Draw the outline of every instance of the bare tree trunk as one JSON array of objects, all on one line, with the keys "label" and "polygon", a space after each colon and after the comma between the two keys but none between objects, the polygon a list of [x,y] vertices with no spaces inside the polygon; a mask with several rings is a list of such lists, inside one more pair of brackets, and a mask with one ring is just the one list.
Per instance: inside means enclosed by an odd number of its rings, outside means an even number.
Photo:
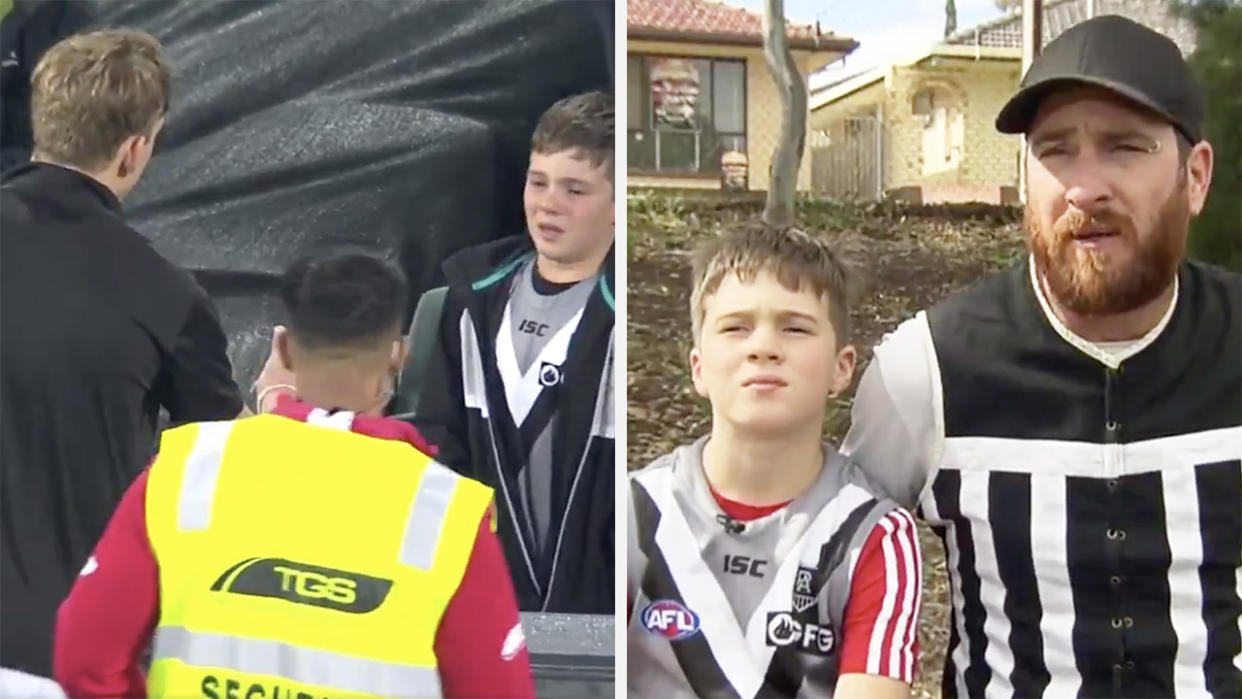
[{"label": "bare tree trunk", "polygon": [[1042,0],[1023,0],[1023,22],[1022,26],[1023,48],[1022,68],[1024,76],[1035,58],[1041,53],[1042,45],[1042,14],[1043,4]]},{"label": "bare tree trunk", "polygon": [[763,222],[771,226],[782,227],[792,225],[797,176],[805,145],[807,114],[807,91],[800,72],[789,49],[782,0],[765,0],[763,23],[765,60],[778,89],[782,112],[779,139],[773,156],[766,204],[763,214]]},{"label": "bare tree trunk", "polygon": [[[1022,75],[1026,74],[1034,60],[1042,52],[1042,16],[1043,4],[1042,0],[1023,0],[1022,31],[1023,42],[1022,67]],[[1026,175],[1028,151],[1026,145],[1026,140],[1024,136],[1019,161],[1019,197],[1024,204],[1027,199],[1027,179]]]}]

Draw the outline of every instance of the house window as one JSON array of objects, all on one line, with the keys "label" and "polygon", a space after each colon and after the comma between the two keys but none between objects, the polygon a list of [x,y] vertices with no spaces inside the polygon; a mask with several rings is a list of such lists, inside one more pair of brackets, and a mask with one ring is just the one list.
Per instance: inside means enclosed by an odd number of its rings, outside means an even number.
[{"label": "house window", "polygon": [[642,55],[629,55],[628,59],[627,116],[629,170],[671,174],[720,174],[722,161],[728,153],[745,153],[745,61]]}]

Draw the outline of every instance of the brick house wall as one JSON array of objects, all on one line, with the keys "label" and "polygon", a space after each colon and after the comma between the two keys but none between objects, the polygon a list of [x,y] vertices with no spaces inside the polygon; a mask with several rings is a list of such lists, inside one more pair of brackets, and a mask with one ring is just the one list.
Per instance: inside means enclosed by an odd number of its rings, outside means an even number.
[{"label": "brick house wall", "polygon": [[[882,79],[812,111],[811,129],[831,132],[833,123],[852,114],[883,114],[883,190],[888,191],[920,187],[922,201],[979,199],[990,200],[1000,197],[1000,187],[1016,187],[1019,181],[1019,155],[1023,144],[1019,136],[999,134],[993,123],[1005,101],[1017,90],[1021,76],[1021,16],[1016,13],[957,33],[947,41],[954,51],[934,51],[909,65],[894,65],[885,70]],[[924,166],[923,125],[912,111],[912,98],[921,87],[935,85],[959,105],[963,116],[962,152],[957,166],[926,174]],[[1188,21],[1171,16],[1165,0],[1096,0],[1096,14],[1121,14],[1169,35],[1187,56],[1194,50],[1195,29]],[[1044,5],[1044,43],[1086,18],[1086,0],[1051,0]],[[967,56],[976,45],[981,58]]]},{"label": "brick house wall", "polygon": [[[892,90],[886,102],[886,123],[892,152],[888,159],[891,167],[885,178],[886,189],[925,184],[974,184],[994,186],[1016,185],[1018,180],[1018,156],[1021,146],[1020,137],[997,133],[994,124],[996,114],[1018,85],[1018,66],[1008,61],[971,61],[967,59],[935,59],[938,64],[897,68]],[[923,127],[912,111],[912,101],[917,91],[925,87],[935,87],[938,92],[947,93],[962,115],[964,136],[960,142],[961,155],[956,166],[933,174],[924,174]]]},{"label": "brick house wall", "polygon": [[[962,185],[962,191],[990,191],[993,198],[1001,186],[1016,186],[1018,179],[1018,156],[1021,145],[1021,138],[995,132],[994,118],[1018,84],[1018,62],[1005,60],[976,60],[951,57],[935,57],[916,65],[891,67],[884,78],[844,98],[814,111],[810,122],[813,130],[832,130],[834,122],[848,116],[876,114],[878,105],[884,133],[882,180],[885,191],[906,187]],[[931,172],[926,171],[924,157],[924,123],[913,111],[913,96],[923,88],[934,88],[939,96],[947,97],[954,111],[961,114],[961,137],[954,143],[960,150],[954,165]]]}]

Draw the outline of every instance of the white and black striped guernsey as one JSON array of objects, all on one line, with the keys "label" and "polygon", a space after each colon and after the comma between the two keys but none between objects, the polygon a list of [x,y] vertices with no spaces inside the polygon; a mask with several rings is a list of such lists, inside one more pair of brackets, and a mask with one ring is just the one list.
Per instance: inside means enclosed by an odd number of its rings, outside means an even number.
[{"label": "white and black striped guernsey", "polygon": [[[898,507],[891,500],[875,498],[863,475],[828,444],[822,474],[807,492],[771,515],[744,523],[728,520],[712,495],[701,465],[705,437],[661,458],[630,476],[627,575],[634,605],[628,623],[628,693],[636,697],[830,697],[836,684],[842,623],[855,561],[874,526]],[[895,601],[917,611],[914,587],[904,600]],[[912,664],[913,650],[891,655]]]},{"label": "white and black striped guernsey", "polygon": [[1027,262],[965,290],[899,327],[881,343],[856,395],[853,426],[843,448],[898,501],[917,508],[947,544],[953,615],[943,691],[946,697],[1242,697],[1242,277],[1209,266],[1182,264],[1171,311],[1132,356],[1118,362],[1068,331],[1046,307]]}]

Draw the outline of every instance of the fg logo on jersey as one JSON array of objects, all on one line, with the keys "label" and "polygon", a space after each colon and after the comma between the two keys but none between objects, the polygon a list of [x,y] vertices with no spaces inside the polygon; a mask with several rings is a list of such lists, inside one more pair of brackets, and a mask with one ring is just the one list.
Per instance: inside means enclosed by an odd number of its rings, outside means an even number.
[{"label": "fg logo on jersey", "polygon": [[552,387],[561,383],[562,379],[561,369],[558,365],[548,362],[542,362],[538,376],[540,384],[545,387]]},{"label": "fg logo on jersey", "polygon": [[835,647],[835,635],[830,627],[824,627],[808,622],[798,622],[790,611],[769,612],[766,630],[766,641],[769,646],[783,647],[794,646],[797,650],[822,656],[831,655]]},{"label": "fg logo on jersey", "polygon": [[672,641],[676,641],[691,637],[699,631],[700,625],[700,620],[697,614],[678,602],[671,600],[655,600],[646,606],[641,615],[641,622],[648,631]]}]

